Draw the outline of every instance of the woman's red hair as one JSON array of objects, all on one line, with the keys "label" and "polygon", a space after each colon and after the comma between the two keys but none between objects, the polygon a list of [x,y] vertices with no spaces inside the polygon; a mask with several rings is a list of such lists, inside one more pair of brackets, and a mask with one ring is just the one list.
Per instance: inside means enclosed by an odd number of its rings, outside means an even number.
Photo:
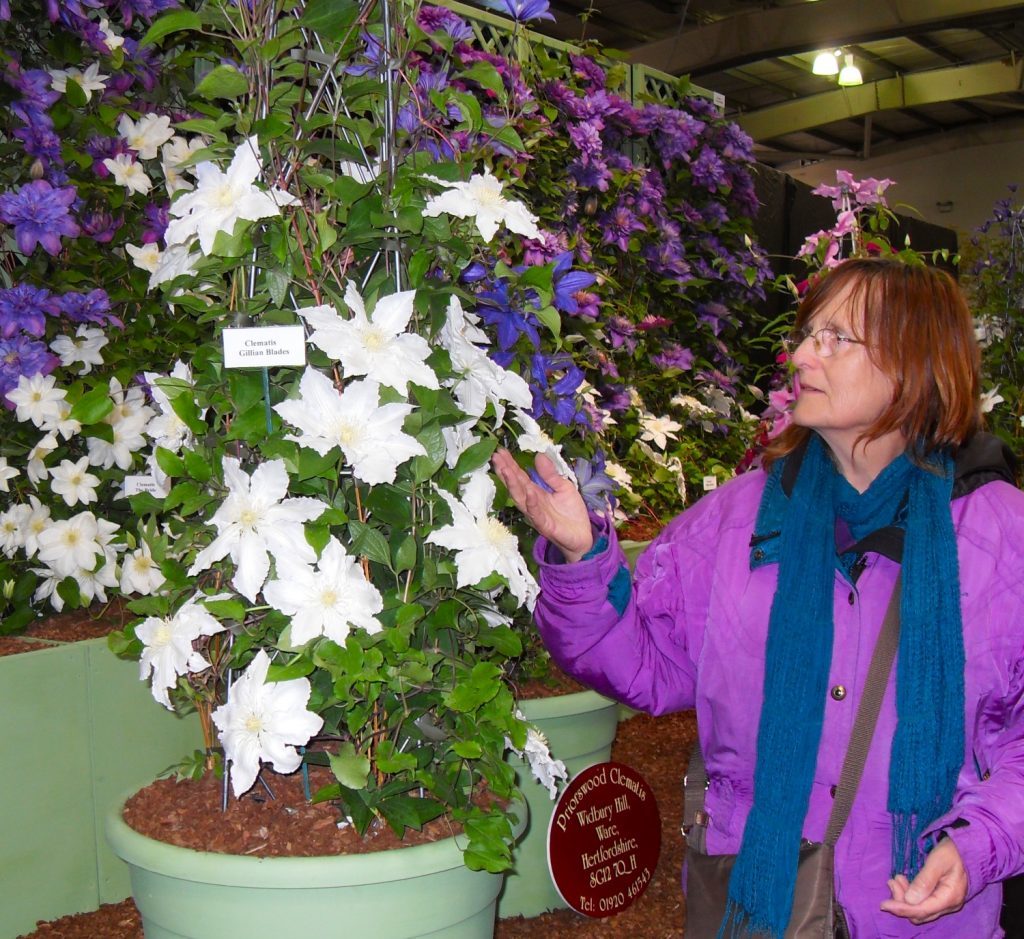
[{"label": "woman's red hair", "polygon": [[[852,323],[863,322],[861,338],[873,363],[895,383],[891,404],[859,439],[868,442],[898,430],[907,442],[908,454],[919,460],[938,449],[960,447],[980,428],[980,352],[975,338],[973,318],[957,283],[946,272],[922,264],[914,265],[886,258],[864,258],[845,261],[815,283],[797,308],[795,329],[804,329],[822,307],[845,292],[850,305]],[[765,465],[797,449],[813,431],[791,424],[766,448]]]}]

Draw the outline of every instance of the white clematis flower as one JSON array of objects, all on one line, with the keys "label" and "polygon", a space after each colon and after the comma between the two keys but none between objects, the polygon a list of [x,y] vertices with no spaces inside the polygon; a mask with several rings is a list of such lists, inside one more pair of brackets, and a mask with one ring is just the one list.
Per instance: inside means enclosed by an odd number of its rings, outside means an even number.
[{"label": "white clematis flower", "polygon": [[161,258],[161,251],[157,243],[150,243],[138,246],[126,242],[125,249],[135,266],[150,273],[155,273]]},{"label": "white clematis flower", "polygon": [[123,593],[137,593],[141,595],[152,595],[158,592],[165,580],[159,566],[153,558],[149,545],[143,541],[136,550],[125,556],[123,560],[120,581],[120,588]]},{"label": "white clematis flower", "polygon": [[472,175],[468,181],[452,183],[429,175],[424,178],[448,188],[442,194],[428,198],[423,214],[429,217],[435,217],[443,212],[463,219],[472,217],[481,236],[488,242],[492,240],[499,226],[503,224],[511,231],[530,238],[541,239],[541,233],[537,225],[538,218],[530,213],[523,203],[505,198],[502,193],[502,183],[486,169],[483,174]]},{"label": "white clematis flower", "polygon": [[639,422],[642,429],[641,439],[652,442],[661,449],[665,450],[669,438],[677,440],[677,432],[682,429],[682,425],[666,416],[656,416],[648,412],[640,414]]},{"label": "white clematis flower", "polygon": [[109,383],[110,391],[114,404],[112,411],[103,419],[112,429],[112,441],[107,441],[99,437],[89,437],[88,442],[88,458],[91,465],[107,469],[115,465],[124,471],[131,468],[134,454],[146,445],[145,428],[154,414],[154,410],[145,404],[145,395],[142,388],[136,386],[125,390],[116,378],[111,378]]},{"label": "white clematis flower", "polygon": [[150,289],[183,275],[194,276],[198,273],[196,266],[202,259],[202,255],[191,251],[188,245],[173,244],[166,247],[159,255],[149,281]]},{"label": "white clematis flower", "polygon": [[476,325],[480,318],[464,311],[458,298],[453,296],[450,300],[445,323],[438,337],[442,346],[448,351],[453,368],[459,377],[446,383],[465,412],[472,417],[481,417],[489,401],[493,405],[499,425],[504,416],[504,402],[509,402],[521,408],[531,408],[532,398],[527,382],[519,375],[502,367],[491,359],[479,345],[489,345],[488,336]]},{"label": "white clematis flower", "polygon": [[88,472],[89,458],[84,456],[75,462],[66,459],[62,460],[59,466],[51,470],[51,488],[54,493],[60,496],[70,508],[81,502],[83,505],[97,501],[96,489],[101,481],[98,477]]},{"label": "white clematis flower", "polygon": [[312,368],[307,367],[300,382],[300,399],[283,401],[274,408],[283,418],[301,431],[301,435],[285,437],[324,456],[334,447],[340,447],[356,478],[370,484],[394,482],[398,466],[414,456],[427,454],[422,444],[402,430],[403,421],[412,410],[412,405],[401,403],[379,405],[379,384],[370,379],[349,383],[341,394],[326,376]]},{"label": "white clematis flower", "polygon": [[67,367],[76,363],[83,363],[77,374],[82,375],[90,373],[94,365],[101,366],[104,361],[100,350],[110,342],[101,329],[81,324],[77,330],[74,338],[64,335],[55,338],[50,347],[60,358],[63,366]]},{"label": "white clematis flower", "polygon": [[554,442],[550,436],[546,434],[535,419],[525,411],[516,409],[515,418],[523,432],[517,437],[517,446],[521,451],[539,453],[543,453],[554,463],[559,474],[573,482],[578,489],[578,482],[574,473],[562,455],[562,446]]},{"label": "white clematis flower", "polygon": [[148,113],[142,115],[137,122],[123,113],[118,123],[118,132],[129,148],[136,151],[141,159],[156,159],[159,148],[174,136],[174,131],[170,128],[170,116]]},{"label": "white clematis flower", "polygon": [[257,138],[253,136],[239,145],[226,172],[211,162],[200,162],[194,169],[197,185],[195,190],[184,195],[171,204],[170,213],[174,218],[167,227],[165,238],[167,245],[183,244],[193,235],[197,236],[203,255],[211,254],[217,232],[223,232],[230,235],[239,220],[253,221],[279,215],[281,207],[298,202],[296,197],[280,189],[264,190],[254,185],[263,168],[258,149]]},{"label": "white clematis flower", "polygon": [[6,399],[16,406],[15,417],[22,422],[31,420],[36,427],[42,428],[45,424],[58,422],[61,415],[60,403],[66,396],[66,391],[56,387],[55,376],[38,374],[31,376],[21,375],[15,388],[7,392]]},{"label": "white clematis flower", "polygon": [[113,158],[104,158],[103,164],[113,177],[116,183],[125,187],[129,193],[134,192],[144,195],[152,189],[152,181],[143,168],[130,154],[119,154]]},{"label": "white clematis flower", "polygon": [[997,385],[980,396],[980,409],[981,413],[990,413],[996,405],[1005,402],[1003,396],[998,393],[999,386]]},{"label": "white clematis flower", "polygon": [[24,541],[23,546],[26,557],[32,558],[39,550],[40,544],[39,539],[42,533],[48,529],[51,521],[50,510],[48,506],[41,503],[35,495],[29,495],[31,508],[24,520],[23,535]]},{"label": "white clematis flower", "polygon": [[223,461],[224,480],[230,491],[210,521],[219,533],[211,544],[199,552],[188,573],[191,577],[228,555],[237,567],[231,584],[247,599],[254,602],[269,573],[268,552],[276,558],[296,558],[312,564],[316,555],[305,537],[303,523],[319,517],[328,506],[315,498],[287,498],[288,476],[283,459],[272,460],[258,466],[250,477],[241,468],[238,459],[226,456]]},{"label": "white clematis flower", "polygon": [[452,524],[432,531],[425,541],[456,551],[457,586],[462,587],[475,585],[494,572],[505,577],[512,593],[521,604],[533,610],[539,590],[520,552],[516,536],[491,513],[496,486],[484,468],[470,476],[462,491],[461,501],[444,490],[438,490],[450,507],[453,517]]},{"label": "white clematis flower", "polygon": [[322,305],[298,310],[299,315],[314,328],[310,341],[340,363],[345,377],[366,376],[382,384],[407,394],[409,381],[431,389],[439,389],[439,383],[435,373],[425,361],[431,350],[426,340],[420,335],[405,332],[413,312],[415,291],[404,291],[382,297],[377,301],[371,318],[367,315],[363,300],[353,282],[348,281],[344,299],[352,314],[350,319],[342,319],[332,305]]},{"label": "white clematis flower", "polygon": [[254,785],[262,761],[270,762],[278,773],[291,773],[299,767],[302,759],[295,746],[304,746],[323,726],[323,718],[307,709],[311,688],[309,681],[303,678],[273,683],[266,682],[270,661],[265,651],[260,649],[242,676],[232,686],[227,703],[215,710],[211,718],[220,732],[218,736],[224,748],[226,759],[231,762],[231,781],[234,794],[238,798]]},{"label": "white clematis flower", "polygon": [[195,184],[183,174],[187,172],[192,173],[192,167],[189,162],[195,153],[207,146],[207,141],[201,137],[195,137],[190,140],[179,136],[175,136],[161,148],[161,167],[163,172],[168,193],[172,195],[179,190],[192,190]]},{"label": "white clematis flower", "polygon": [[53,69],[47,70],[51,77],[51,88],[62,93],[66,93],[68,82],[76,82],[81,88],[87,101],[91,100],[93,91],[104,91],[109,76],[99,72],[99,63],[94,62],[88,66],[84,72],[78,68],[70,67],[66,69]]},{"label": "white clematis flower", "polygon": [[54,571],[61,578],[74,575],[79,569],[90,570],[96,566],[97,556],[106,556],[101,540],[106,536],[93,512],[85,511],[69,519],[55,521],[38,536],[38,559]]},{"label": "white clematis flower", "polygon": [[106,17],[100,19],[98,26],[99,31],[107,48],[108,52],[112,52],[123,46],[124,42],[123,37],[114,32],[110,26]]},{"label": "white clematis flower", "polygon": [[278,579],[267,582],[263,591],[265,602],[291,617],[291,641],[294,646],[300,646],[323,635],[342,646],[351,628],[364,628],[369,635],[380,632],[383,627],[375,615],[383,609],[383,600],[377,588],[366,579],[357,558],[347,554],[341,543],[332,537],[324,549],[316,568],[288,559],[278,560],[277,569]]},{"label": "white clematis flower", "polygon": [[13,558],[16,553],[24,547],[26,539],[26,525],[31,512],[29,506],[18,504],[12,506],[0,514],[0,550],[6,558]]},{"label": "white clematis flower", "polygon": [[6,457],[0,457],[0,491],[5,492],[9,492],[9,480],[19,475],[20,471],[15,467],[10,466]]},{"label": "white clematis flower", "polygon": [[37,486],[43,480],[49,478],[50,471],[45,461],[57,448],[58,444],[56,434],[51,432],[44,435],[40,440],[29,452],[27,458],[26,473],[31,482]]},{"label": "white clematis flower", "polygon": [[144,646],[140,659],[140,679],[145,680],[152,675],[151,692],[155,700],[173,711],[167,692],[176,685],[178,676],[190,673],[199,673],[211,667],[211,663],[198,651],[193,648],[193,642],[202,636],[211,636],[225,630],[224,626],[204,607],[192,597],[171,618],[150,616],[136,627],[135,634]]},{"label": "white clematis flower", "polygon": [[[518,757],[527,761],[536,780],[547,788],[552,800],[557,799],[558,780],[565,782],[568,778],[567,769],[563,761],[554,758],[550,751],[549,744],[544,734],[535,727],[530,726],[527,731],[527,737],[523,750],[516,748],[508,737],[505,744]],[[517,710],[516,715],[520,720],[525,720],[524,714]]]}]

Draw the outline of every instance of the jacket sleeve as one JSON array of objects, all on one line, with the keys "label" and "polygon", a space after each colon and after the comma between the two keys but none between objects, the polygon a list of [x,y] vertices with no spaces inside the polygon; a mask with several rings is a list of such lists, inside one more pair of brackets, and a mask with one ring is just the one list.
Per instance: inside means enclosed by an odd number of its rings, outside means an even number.
[{"label": "jacket sleeve", "polygon": [[541,593],[534,615],[546,647],[560,667],[593,689],[653,715],[693,707],[700,639],[706,618],[712,576],[708,564],[687,556],[695,520],[707,513],[704,501],[672,522],[640,556],[632,575],[612,527],[605,519],[594,518],[597,551],[575,564],[560,563],[560,553],[541,538],[534,551],[540,570]]},{"label": "jacket sleeve", "polygon": [[931,831],[944,831],[956,844],[969,878],[969,899],[990,884],[1024,871],[1024,660],[1017,651],[1004,688],[994,691],[979,702],[976,737],[973,748],[974,778],[965,783],[963,773],[950,811],[930,826]]}]

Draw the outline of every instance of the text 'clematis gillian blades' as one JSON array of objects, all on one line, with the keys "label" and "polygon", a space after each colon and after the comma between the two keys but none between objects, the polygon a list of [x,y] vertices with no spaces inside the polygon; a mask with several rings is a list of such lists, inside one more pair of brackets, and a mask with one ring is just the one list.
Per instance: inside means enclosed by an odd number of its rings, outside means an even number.
[{"label": "text 'clematis gillian blades'", "polygon": [[327,543],[315,568],[292,559],[282,559],[277,562],[277,579],[267,583],[263,590],[266,602],[291,617],[291,646],[298,647],[323,635],[342,646],[352,627],[362,628],[369,634],[380,632],[383,627],[375,615],[383,609],[383,600],[377,588],[366,579],[357,558],[349,555],[339,541],[332,537]]},{"label": "text 'clematis gillian blades'", "polygon": [[484,468],[470,476],[462,491],[461,501],[442,489],[438,491],[450,507],[453,517],[452,524],[434,530],[427,536],[426,541],[454,551],[458,587],[472,586],[495,572],[507,580],[511,592],[521,604],[532,610],[540,590],[519,550],[517,538],[504,524],[490,514],[496,492],[494,483]]},{"label": "text 'clematis gillian blades'", "polygon": [[293,773],[299,767],[302,757],[295,747],[304,745],[323,727],[323,718],[307,709],[311,691],[309,680],[302,678],[273,683],[266,682],[271,659],[261,648],[241,677],[231,687],[227,702],[213,712],[212,719],[219,731],[219,738],[224,748],[225,758],[230,761],[232,790],[238,798],[252,787],[259,772],[261,762],[269,762],[278,773]]},{"label": "text 'clematis gillian blades'", "polygon": [[194,598],[187,602],[171,617],[150,616],[136,627],[135,634],[144,645],[140,661],[140,678],[144,680],[152,675],[151,689],[154,699],[169,709],[174,710],[167,692],[176,685],[178,676],[190,673],[199,673],[211,667],[210,663],[192,644],[202,636],[212,636],[226,629]]},{"label": "text 'clematis gillian blades'", "polygon": [[437,376],[425,361],[431,351],[426,339],[419,335],[406,332],[413,310],[415,291],[403,291],[382,297],[377,302],[371,317],[367,315],[363,300],[353,282],[348,281],[344,299],[352,315],[350,319],[343,319],[332,306],[322,305],[298,310],[299,315],[315,328],[309,341],[340,362],[345,377],[366,377],[406,394],[410,382],[431,389],[439,388]]},{"label": "text 'clematis gillian blades'", "polygon": [[473,218],[481,237],[489,243],[503,223],[511,232],[539,240],[542,236],[537,224],[538,220],[522,202],[507,199],[502,192],[502,183],[486,168],[482,174],[474,174],[465,182],[450,182],[429,175],[424,178],[447,188],[445,192],[428,199],[423,212],[424,216],[435,217],[443,213],[462,218]]},{"label": "text 'clematis gillian blades'", "polygon": [[172,202],[170,213],[174,218],[167,227],[165,238],[168,246],[184,244],[193,235],[197,236],[203,255],[211,255],[218,231],[230,235],[239,220],[254,221],[279,215],[281,207],[297,203],[296,197],[280,189],[263,190],[254,184],[262,171],[257,139],[254,135],[239,145],[226,172],[210,162],[202,162],[195,166],[196,188]]},{"label": "text 'clematis gillian blades'", "polygon": [[414,456],[427,454],[422,444],[402,430],[404,420],[412,410],[412,405],[403,403],[379,404],[379,383],[368,379],[348,384],[342,393],[338,392],[328,377],[312,368],[306,368],[300,383],[300,398],[279,403],[274,409],[286,420],[301,431],[300,436],[290,435],[285,438],[325,456],[333,447],[340,447],[356,478],[369,484],[394,482],[398,466]]},{"label": "text 'clematis gillian blades'", "polygon": [[241,468],[238,459],[225,456],[223,460],[224,478],[230,492],[209,522],[219,531],[212,543],[200,551],[188,572],[191,577],[228,555],[237,567],[231,584],[244,596],[254,603],[269,573],[268,552],[278,559],[289,557],[312,563],[316,555],[305,537],[303,523],[321,516],[327,505],[317,499],[305,497],[287,498],[288,476],[283,460],[272,460],[259,465],[250,477]]}]

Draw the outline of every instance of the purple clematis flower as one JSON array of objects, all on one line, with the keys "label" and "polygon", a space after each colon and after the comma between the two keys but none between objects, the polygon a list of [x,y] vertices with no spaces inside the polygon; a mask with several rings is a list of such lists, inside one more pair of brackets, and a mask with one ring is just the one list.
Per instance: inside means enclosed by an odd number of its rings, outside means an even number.
[{"label": "purple clematis flower", "polygon": [[651,361],[655,366],[664,371],[671,369],[682,371],[687,371],[692,367],[695,357],[692,351],[672,342],[666,346],[661,353],[652,356]]},{"label": "purple clematis flower", "polygon": [[99,325],[114,325],[123,329],[123,322],[117,317],[110,313],[110,298],[104,290],[98,288],[87,293],[67,292],[59,298],[60,310],[65,317],[76,323],[93,323]]},{"label": "purple clematis flower", "polygon": [[9,339],[21,332],[38,338],[45,334],[45,316],[56,316],[59,312],[58,304],[48,290],[37,288],[29,284],[18,284],[14,287],[0,290],[0,338]]},{"label": "purple clematis flower", "polygon": [[554,21],[555,17],[549,11],[550,4],[549,0],[481,0],[484,6],[503,14],[520,23],[535,19],[543,19]]},{"label": "purple clematis flower", "polygon": [[7,192],[0,195],[0,221],[14,226],[14,232],[19,251],[26,256],[30,255],[38,243],[51,257],[59,254],[62,248],[61,236],[76,237],[80,231],[78,224],[71,216],[69,210],[77,195],[75,187],[56,188],[44,180],[36,180],[23,186],[15,193]]},{"label": "purple clematis flower", "polygon": [[425,6],[420,9],[418,16],[418,23],[425,32],[432,33],[445,33],[457,41],[468,41],[473,39],[473,32],[470,26],[453,12],[440,7]]},{"label": "purple clematis flower", "polygon": [[29,377],[39,374],[50,374],[60,363],[60,359],[49,351],[45,343],[23,335],[7,339],[0,339],[0,401],[11,411],[15,407],[7,398],[7,393],[17,387],[20,377],[24,375]]},{"label": "purple clematis flower", "polygon": [[553,304],[558,310],[575,316],[580,313],[580,307],[578,293],[593,285],[596,281],[596,275],[580,270],[572,270],[573,254],[567,251],[561,254],[556,258],[552,273],[553,295]]},{"label": "purple clematis flower", "polygon": [[600,513],[607,511],[610,502],[613,508],[615,502],[614,495],[619,486],[604,472],[605,462],[603,453],[599,451],[591,462],[583,458],[575,458],[572,468],[578,482],[580,492],[586,505],[593,511]]}]

